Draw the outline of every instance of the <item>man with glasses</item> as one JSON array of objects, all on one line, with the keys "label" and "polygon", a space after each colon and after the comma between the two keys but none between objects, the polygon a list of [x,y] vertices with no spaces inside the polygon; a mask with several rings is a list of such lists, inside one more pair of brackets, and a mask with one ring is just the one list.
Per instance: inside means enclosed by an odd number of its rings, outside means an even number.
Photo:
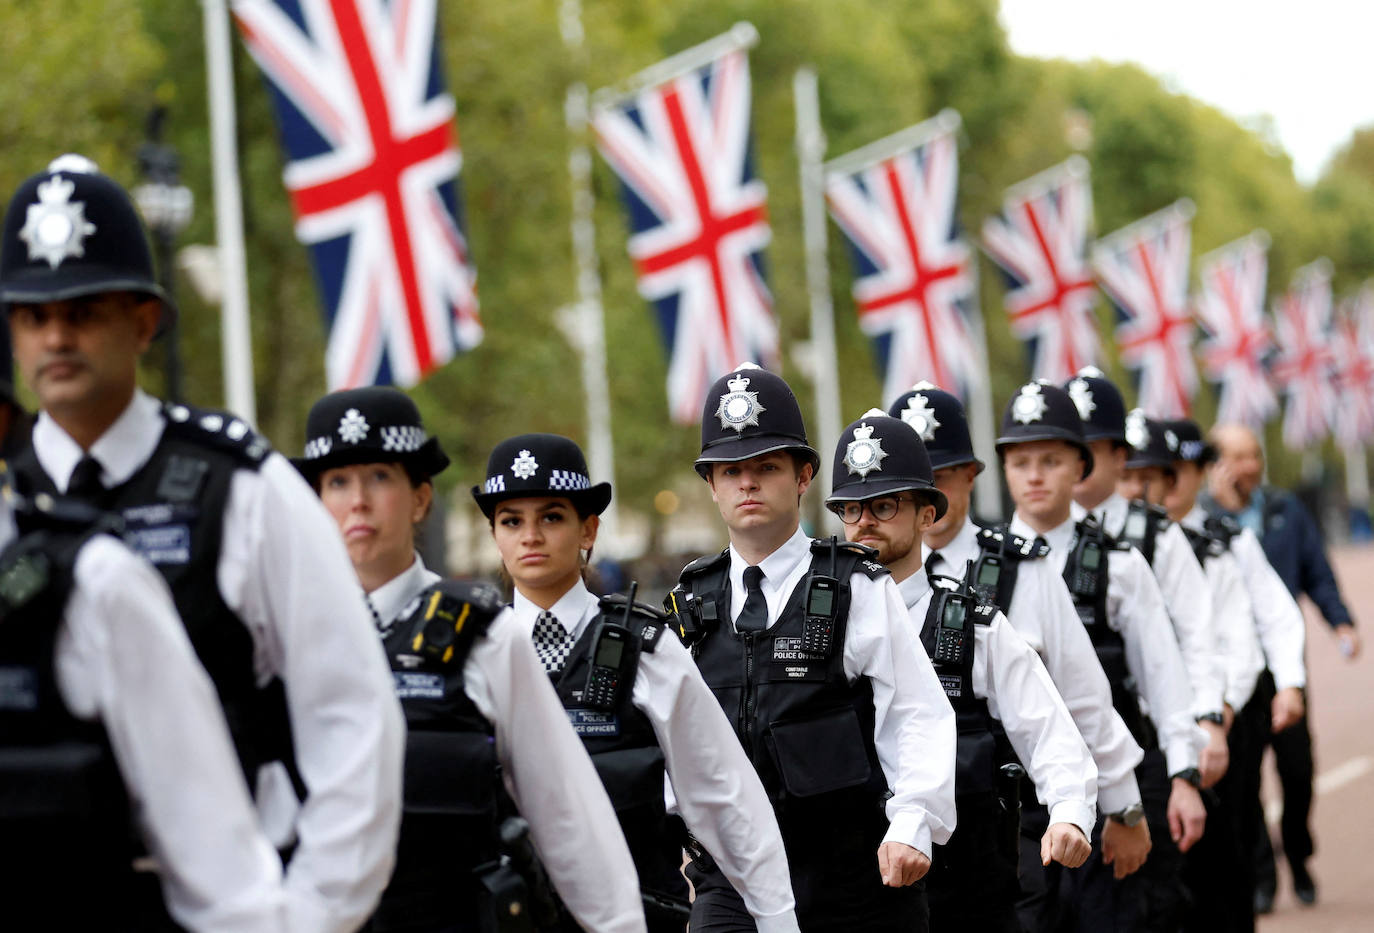
[{"label": "man with glasses", "polygon": [[932,930],[978,929],[995,933],[1017,933],[1019,772],[1023,761],[1050,816],[1039,845],[1038,864],[1078,868],[1090,854],[1089,838],[1096,820],[1096,767],[1041,661],[992,603],[977,598],[954,577],[930,577],[922,563],[922,536],[947,510],[946,498],[933,484],[930,458],[914,428],[875,409],[846,429],[835,451],[831,497],[826,504],[844,521],[846,539],[874,548],[894,579],[955,712],[958,726],[957,778],[958,827],[948,846],[938,847],[928,885]]},{"label": "man with glasses", "polygon": [[[954,827],[955,716],[912,629],[900,594],[883,567],[869,559],[871,552],[834,539],[814,541],[800,529],[800,501],[819,466],[794,395],[780,377],[747,363],[718,380],[708,392],[696,469],[707,483],[728,530],[730,547],[686,567],[673,599],[683,607],[698,667],[731,721],[777,812],[791,873],[799,925],[806,931],[921,931],[929,928],[923,887],[917,883],[929,869],[933,843],[946,843]],[[729,884],[714,884],[696,896],[710,898],[713,917],[732,911],[746,923],[749,915]]]}]

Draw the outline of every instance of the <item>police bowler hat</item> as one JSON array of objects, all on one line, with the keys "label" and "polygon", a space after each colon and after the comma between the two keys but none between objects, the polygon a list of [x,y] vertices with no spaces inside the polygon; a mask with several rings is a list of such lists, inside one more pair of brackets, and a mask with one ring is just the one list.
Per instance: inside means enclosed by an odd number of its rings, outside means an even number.
[{"label": "police bowler hat", "polygon": [[912,427],[923,440],[933,470],[971,463],[975,464],[980,474],[986,465],[974,454],[969,426],[963,406],[957,397],[923,381],[896,399],[889,408],[887,413],[902,420]]},{"label": "police bowler hat", "polygon": [[1218,453],[1214,445],[1206,441],[1199,425],[1194,421],[1187,418],[1165,421],[1165,426],[1174,433],[1178,440],[1178,445],[1175,460],[1190,462],[1203,467],[1218,460]]},{"label": "police bowler hat", "polygon": [[1135,469],[1159,467],[1172,475],[1179,445],[1178,437],[1165,423],[1149,417],[1140,409],[1134,409],[1126,416],[1124,433],[1128,446],[1128,454],[1125,464],[1126,468]]},{"label": "police bowler hat", "polygon": [[1064,387],[1077,408],[1082,422],[1084,440],[1089,441],[1107,439],[1123,445],[1127,443],[1125,432],[1126,409],[1124,399],[1115,385],[1096,367],[1086,366],[1076,376],[1065,383]]},{"label": "police bowler hat", "polygon": [[1078,450],[1084,460],[1081,478],[1086,479],[1093,470],[1093,455],[1084,437],[1084,430],[1079,410],[1066,391],[1045,380],[1037,380],[1023,385],[1009,402],[1004,413],[996,446],[999,456],[1004,456],[1006,448],[1017,444],[1048,440],[1058,440],[1069,444]]},{"label": "police bowler hat", "polygon": [[6,211],[0,243],[0,308],[7,314],[12,305],[65,301],[102,293],[129,292],[159,301],[161,308],[159,331],[164,330],[176,319],[176,309],[154,277],[152,256],[139,214],[127,193],[86,158],[69,154],[53,161],[46,170],[26,179],[15,192]]},{"label": "police bowler hat", "polygon": [[569,499],[580,514],[602,514],[612,499],[612,488],[609,482],[591,483],[585,458],[580,447],[571,439],[555,434],[531,433],[508,438],[499,443],[489,455],[484,483],[471,488],[471,494],[484,514],[491,520],[499,503],[506,500],[531,497],[564,497]]},{"label": "police bowler hat", "polygon": [[702,449],[693,466],[704,479],[709,479],[712,464],[738,462],[775,451],[792,451],[812,465],[813,473],[819,470],[820,456],[808,443],[802,414],[792,391],[783,378],[752,363],[743,363],[715,382],[707,393],[701,423]]},{"label": "police bowler hat", "polygon": [[291,461],[313,486],[324,471],[336,467],[366,463],[401,463],[410,474],[430,478],[446,469],[450,462],[436,438],[427,437],[417,407],[410,397],[398,389],[384,386],[370,386],[331,392],[314,403],[307,417],[306,442],[303,455]]},{"label": "police bowler hat", "polygon": [[934,485],[931,461],[920,435],[908,424],[877,409],[872,409],[862,418],[850,424],[841,435],[834,454],[832,472],[832,492],[826,504],[866,500],[908,491],[918,492],[936,507],[936,520],[944,516],[948,506],[947,497]]}]

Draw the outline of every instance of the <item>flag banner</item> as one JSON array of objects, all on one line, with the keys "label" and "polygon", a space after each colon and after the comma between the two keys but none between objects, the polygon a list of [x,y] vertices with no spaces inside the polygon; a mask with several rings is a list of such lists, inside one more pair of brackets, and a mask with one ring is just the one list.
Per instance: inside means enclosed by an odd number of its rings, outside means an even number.
[{"label": "flag banner", "polygon": [[1334,378],[1337,402],[1334,432],[1342,447],[1349,448],[1366,444],[1374,439],[1374,283],[1367,283],[1356,295],[1343,301],[1333,334]]},{"label": "flag banner", "polygon": [[297,238],[309,247],[322,296],[328,333],[326,372],[329,389],[388,383],[409,386],[481,340],[475,270],[469,258],[457,181],[461,166],[453,101],[443,82],[435,0],[234,0],[232,8],[240,33],[267,81],[287,157],[283,180],[294,209]]},{"label": "flag banner", "polygon": [[1330,336],[1332,310],[1331,263],[1323,258],[1298,269],[1288,292],[1275,302],[1274,312],[1279,352],[1271,367],[1275,380],[1287,398],[1283,430],[1284,444],[1294,450],[1302,450],[1320,443],[1328,433],[1331,413],[1338,401],[1332,383],[1333,358]]},{"label": "flag banner", "polygon": [[600,151],[620,179],[631,231],[626,247],[637,269],[638,292],[655,307],[668,355],[667,394],[671,418],[684,425],[697,423],[709,384],[742,362],[751,361],[775,370],[780,366],[778,329],[762,263],[762,251],[771,239],[764,183],[755,177],[751,151],[751,86],[746,48],[758,37],[751,27],[742,27],[655,66],[631,81],[633,90],[615,95],[605,91],[594,96],[592,122]]},{"label": "flag banner", "polygon": [[959,114],[947,109],[938,116],[827,163],[825,185],[830,212],[849,243],[855,274],[852,288],[861,329],[872,339],[883,377],[883,399],[891,401],[921,380],[930,380],[967,401],[969,384],[983,376],[970,325],[976,298],[972,251],[957,226]]},{"label": "flag banner", "polygon": [[1207,378],[1220,389],[1216,423],[1244,425],[1257,431],[1278,411],[1278,402],[1264,365],[1274,348],[1272,334],[1264,314],[1269,238],[1265,231],[1259,230],[1198,258],[1199,290],[1194,299],[1195,315],[1206,336],[1199,350]]},{"label": "flag banner", "polygon": [[1193,203],[1184,199],[1099,239],[1093,249],[1093,264],[1101,287],[1113,305],[1119,324],[1114,334],[1122,363],[1137,373],[1137,405],[1153,418],[1166,419],[1187,417],[1199,382],[1192,355],[1194,325],[1189,305],[1189,268]]},{"label": "flag banner", "polygon": [[1100,346],[1094,309],[1096,294],[1087,256],[1092,224],[1092,204],[1088,161],[1076,156],[1008,189],[1001,214],[983,222],[982,249],[1003,271],[1009,283],[1004,302],[1014,334],[1028,343],[1032,364],[1031,376],[1062,384],[1085,366],[1100,363]]}]

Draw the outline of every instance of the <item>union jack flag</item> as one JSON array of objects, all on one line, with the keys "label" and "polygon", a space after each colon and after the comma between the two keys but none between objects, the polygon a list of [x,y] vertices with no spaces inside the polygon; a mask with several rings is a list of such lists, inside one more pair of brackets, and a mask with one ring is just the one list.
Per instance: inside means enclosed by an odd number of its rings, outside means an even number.
[{"label": "union jack flag", "polygon": [[241,36],[265,75],[288,158],[283,178],[295,212],[297,237],[310,248],[329,330],[325,368],[330,389],[372,384],[414,385],[428,372],[481,341],[474,269],[469,259],[456,181],[462,162],[456,140],[455,103],[442,84],[435,0],[234,0],[233,11]]},{"label": "union jack flag", "polygon": [[1335,434],[1343,447],[1354,447],[1374,439],[1374,285],[1366,284],[1356,296],[1344,302],[1337,318],[1334,335],[1335,389],[1339,402],[1336,409]]},{"label": "union jack flag", "polygon": [[1120,322],[1115,335],[1122,363],[1138,372],[1138,406],[1152,417],[1166,419],[1187,417],[1198,380],[1191,352],[1194,326],[1188,302],[1192,203],[1184,199],[1098,240],[1093,251],[1093,263],[1101,286],[1113,304]]},{"label": "union jack flag", "polygon": [[1264,314],[1269,236],[1262,230],[1251,234],[1199,258],[1200,290],[1195,298],[1196,316],[1207,338],[1200,348],[1205,373],[1220,388],[1217,422],[1240,424],[1258,430],[1278,409],[1278,402],[1265,369],[1265,360],[1273,349],[1272,335]]},{"label": "union jack flag", "polygon": [[778,332],[760,258],[772,235],[766,215],[766,186],[754,176],[750,147],[751,94],[747,52],[736,47],[616,102],[596,105],[592,121],[600,150],[620,179],[632,230],[627,249],[637,268],[639,294],[654,304],[669,357],[667,387],[670,414],[682,424],[698,422],[709,384],[743,361],[755,361],[771,369],[778,369]]},{"label": "union jack flag", "polygon": [[957,223],[957,113],[950,111],[827,164],[826,185],[829,208],[851,247],[856,277],[852,287],[861,329],[873,339],[884,377],[883,398],[895,398],[920,379],[930,379],[965,399],[970,382],[979,376],[980,368],[968,320],[974,305],[973,253],[960,234]]},{"label": "union jack flag", "polygon": [[1329,337],[1332,315],[1331,264],[1323,258],[1297,270],[1290,290],[1276,302],[1274,310],[1280,352],[1273,365],[1273,375],[1288,397],[1282,436],[1289,449],[1301,450],[1320,442],[1328,432],[1328,415],[1337,403],[1331,380],[1334,357]]},{"label": "union jack flag", "polygon": [[1010,280],[1005,302],[1013,333],[1029,342],[1032,355],[1032,376],[1063,384],[1085,366],[1099,362],[1100,347],[1094,310],[1095,292],[1087,255],[1092,223],[1092,206],[1088,163],[1080,157],[1074,157],[1007,190],[1001,214],[986,220],[982,229],[983,248]]}]

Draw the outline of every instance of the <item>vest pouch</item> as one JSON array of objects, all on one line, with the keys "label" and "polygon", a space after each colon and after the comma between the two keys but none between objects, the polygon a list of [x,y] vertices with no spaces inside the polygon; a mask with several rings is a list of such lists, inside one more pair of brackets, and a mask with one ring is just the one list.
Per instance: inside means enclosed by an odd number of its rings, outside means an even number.
[{"label": "vest pouch", "polygon": [[591,758],[614,809],[623,822],[627,813],[638,812],[655,815],[660,820],[665,809],[664,792],[665,765],[662,750],[656,745],[592,753]]},{"label": "vest pouch", "polygon": [[805,720],[771,722],[766,740],[787,793],[793,797],[804,798],[865,785],[872,775],[864,738],[857,713],[852,706],[845,706]]},{"label": "vest pouch", "polygon": [[496,808],[494,775],[498,772],[492,737],[479,733],[412,730],[407,734],[404,780],[404,809],[406,813],[463,816],[494,814]]},{"label": "vest pouch", "polygon": [[991,798],[996,797],[997,747],[996,739],[989,731],[958,734],[956,746],[956,797],[961,807],[965,797],[984,796]]}]

